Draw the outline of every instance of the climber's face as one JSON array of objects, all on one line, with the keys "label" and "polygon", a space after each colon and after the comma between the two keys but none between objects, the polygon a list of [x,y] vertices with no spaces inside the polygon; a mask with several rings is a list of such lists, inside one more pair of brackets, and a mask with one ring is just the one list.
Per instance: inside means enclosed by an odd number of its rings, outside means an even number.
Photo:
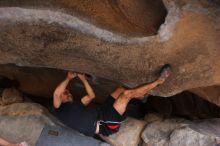
[{"label": "climber's face", "polygon": [[70,102],[74,101],[73,100],[73,97],[71,93],[70,94],[69,90],[66,89],[63,93],[62,95],[61,93],[61,99],[63,103]]}]

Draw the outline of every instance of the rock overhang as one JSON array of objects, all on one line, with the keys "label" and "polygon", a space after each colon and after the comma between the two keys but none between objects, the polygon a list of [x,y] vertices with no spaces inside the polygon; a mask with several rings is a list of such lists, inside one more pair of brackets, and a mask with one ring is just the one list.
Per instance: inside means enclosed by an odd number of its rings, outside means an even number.
[{"label": "rock overhang", "polygon": [[[157,78],[156,73],[163,64],[170,63],[174,66],[174,72],[173,77],[167,83],[151,93],[154,95],[169,96],[193,88],[219,84],[219,70],[218,68],[219,62],[212,59],[220,53],[217,49],[219,45],[219,34],[218,29],[219,15],[216,14],[217,9],[214,7],[207,7],[198,3],[197,7],[193,7],[191,0],[186,4],[175,1],[169,1],[163,0],[164,4],[168,12],[164,23],[161,25],[157,35],[142,37],[133,37],[121,35],[99,27],[91,23],[84,19],[80,19],[71,13],[65,13],[61,10],[57,11],[53,9],[45,10],[46,4],[39,9],[33,8],[4,7],[0,8],[1,12],[1,26],[3,31],[1,33],[1,53],[4,58],[0,64],[13,63],[22,66],[32,66],[56,68],[79,71],[113,80],[118,81],[129,87],[134,87],[144,83],[149,82]],[[26,22],[31,21],[31,25]],[[45,39],[42,38],[44,33]]]}]

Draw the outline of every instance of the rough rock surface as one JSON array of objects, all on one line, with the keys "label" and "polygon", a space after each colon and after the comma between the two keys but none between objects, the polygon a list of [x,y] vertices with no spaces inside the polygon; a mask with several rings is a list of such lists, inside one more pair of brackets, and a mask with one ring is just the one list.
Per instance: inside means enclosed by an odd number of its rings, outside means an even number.
[{"label": "rough rock surface", "polygon": [[142,138],[146,144],[154,146],[159,145],[165,145],[169,139],[169,136],[172,132],[175,129],[183,123],[179,123],[174,120],[167,120],[165,121],[156,121],[147,125],[145,129],[142,134]]},{"label": "rough rock surface", "polygon": [[0,105],[6,105],[14,103],[19,103],[23,101],[23,97],[21,92],[14,88],[6,88],[8,89],[4,89],[2,93]]},{"label": "rough rock surface", "polygon": [[13,142],[20,143],[18,142],[26,141],[31,145],[35,145],[38,139],[45,124],[51,125],[55,124],[53,120],[52,120],[48,117],[48,113],[46,116],[45,110],[44,108],[37,104],[29,103],[16,103],[10,105],[4,106],[0,106],[0,136]]},{"label": "rough rock surface", "polygon": [[[141,0],[135,0],[137,1],[129,0],[114,1],[110,0],[97,0],[89,1],[73,0],[75,1],[69,0],[52,0],[46,1],[41,0],[35,1],[31,1],[23,0],[23,2],[2,0],[0,3],[0,6],[5,7],[21,7],[32,8],[41,9],[39,8],[55,9],[58,11],[63,11],[71,15],[77,14],[77,15],[82,17],[91,23],[93,23],[98,26],[117,33],[134,36],[140,36],[156,34],[159,27],[162,22],[163,24],[166,14],[166,10],[161,0],[154,0],[156,1],[148,0],[149,1]],[[143,20],[143,17],[148,18]]]},{"label": "rough rock surface", "polygon": [[190,90],[190,91],[211,102],[216,104],[216,105],[220,106],[220,87],[219,85],[215,85],[213,86],[204,87],[193,89]]},{"label": "rough rock surface", "polygon": [[118,133],[112,135],[108,137],[101,136],[104,140],[114,146],[137,146],[140,142],[141,138],[140,138],[142,130],[143,130],[146,123],[146,122],[139,120],[138,120],[131,118],[127,118],[123,123]]},{"label": "rough rock surface", "polygon": [[150,123],[157,121],[162,121],[164,118],[165,117],[160,114],[156,113],[149,113],[145,115],[144,120],[145,121],[149,124]]},{"label": "rough rock surface", "polygon": [[[79,5],[75,1],[75,4],[68,1],[26,1],[20,2],[3,0],[0,4],[0,26],[1,30],[0,35],[0,48],[1,64],[14,63],[21,66],[37,66],[64,69],[68,69],[82,72],[112,80],[119,81],[125,85],[132,87],[154,80],[157,76],[157,72],[162,65],[166,63],[172,63],[174,72],[172,78],[162,86],[150,93],[154,95],[169,96],[193,88],[216,85],[220,83],[220,67],[220,60],[216,59],[220,54],[219,48],[220,42],[220,34],[219,30],[220,16],[218,3],[214,1],[185,0],[177,1],[164,0],[163,3],[167,10],[167,15],[163,24],[161,25],[157,35],[151,36],[137,37],[139,33],[135,27],[127,25],[127,20],[121,17],[121,13],[116,13],[119,7],[124,10],[129,7],[127,11],[123,13],[129,16],[129,20],[140,26],[145,26],[137,23],[148,22],[152,20],[139,14],[146,6],[141,4],[142,0],[136,1],[123,1],[114,8],[114,3],[105,3],[105,7],[113,7],[109,9],[97,10],[94,4],[91,9],[87,9],[86,2]],[[118,19],[107,22],[103,21],[110,13],[114,9],[111,19],[118,16],[121,21],[120,25],[124,26],[123,32],[115,33],[121,28],[117,26]],[[134,32],[126,32],[132,27],[137,33],[129,37],[127,34]],[[153,14],[158,11],[157,6],[155,6],[148,12]],[[129,10],[136,13],[130,17]],[[101,17],[92,14],[103,14]],[[108,28],[109,24],[115,29]],[[135,7],[130,7],[133,3]],[[161,16],[157,17],[161,20]],[[102,5],[105,1],[99,4]],[[140,19],[144,21],[137,21]],[[121,33],[125,35],[118,35]]]},{"label": "rough rock surface", "polygon": [[169,146],[201,146],[211,146],[219,144],[217,142],[219,138],[214,137],[201,134],[193,130],[188,127],[182,127],[184,128],[176,129],[174,130],[170,136]]},{"label": "rough rock surface", "polygon": [[[151,123],[147,124],[145,129],[142,134],[142,138],[144,142],[143,146],[187,146],[211,146],[219,144],[220,137],[219,132],[217,132],[219,128],[219,119],[215,119],[215,122],[211,122],[209,121],[203,120],[203,122],[197,122],[174,118],[172,119],[164,119],[156,116],[157,118],[154,117],[152,121],[152,116],[149,116]],[[148,121],[148,117],[144,118]],[[213,129],[217,128],[217,130]],[[211,124],[208,123],[213,123]]]}]

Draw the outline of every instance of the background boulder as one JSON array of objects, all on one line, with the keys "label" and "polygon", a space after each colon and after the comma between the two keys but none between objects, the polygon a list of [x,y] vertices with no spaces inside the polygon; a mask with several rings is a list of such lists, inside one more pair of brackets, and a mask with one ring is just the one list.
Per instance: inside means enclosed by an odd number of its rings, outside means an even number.
[{"label": "background boulder", "polygon": [[14,103],[21,103],[23,100],[23,96],[21,92],[14,88],[7,88],[3,90],[2,94],[2,98],[1,100],[3,105],[6,105]]},{"label": "background boulder", "polygon": [[[219,123],[220,119],[218,119],[214,120],[219,122],[212,122],[212,124],[209,124],[209,121],[203,120],[201,120],[203,124],[198,124],[198,122],[194,121],[189,121],[182,119],[178,118],[164,119],[158,118],[158,119],[151,122],[151,123],[147,124],[145,129],[142,134],[142,138],[144,142],[142,146],[149,146],[147,145],[154,146],[187,146],[203,146],[208,145],[206,146],[218,145],[219,143],[220,137],[220,133],[216,134],[215,130],[213,129],[216,129],[212,127],[217,127],[215,128],[219,129]],[[202,128],[202,125],[205,127],[206,128]],[[148,120],[147,116],[145,119]]]}]

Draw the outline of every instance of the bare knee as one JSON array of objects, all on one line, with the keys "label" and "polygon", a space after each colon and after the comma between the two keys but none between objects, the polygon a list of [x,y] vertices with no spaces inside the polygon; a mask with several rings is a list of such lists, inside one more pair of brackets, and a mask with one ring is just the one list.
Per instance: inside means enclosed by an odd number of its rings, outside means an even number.
[{"label": "bare knee", "polygon": [[121,87],[118,87],[112,94],[111,92],[111,96],[116,99],[124,92],[125,88]]},{"label": "bare knee", "polygon": [[132,95],[133,91],[131,90],[124,90],[122,93],[122,97],[130,98]]}]

